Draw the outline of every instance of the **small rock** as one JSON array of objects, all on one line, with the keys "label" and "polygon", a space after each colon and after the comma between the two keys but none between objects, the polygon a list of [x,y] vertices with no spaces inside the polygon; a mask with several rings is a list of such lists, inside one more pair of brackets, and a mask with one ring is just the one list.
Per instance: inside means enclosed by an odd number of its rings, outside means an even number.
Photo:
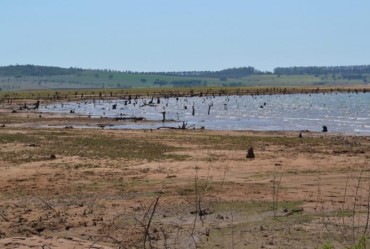
[{"label": "small rock", "polygon": [[39,234],[40,233],[44,231],[46,229],[43,227],[37,227],[36,230]]},{"label": "small rock", "polygon": [[52,160],[56,159],[56,156],[53,154],[51,154],[50,159]]}]

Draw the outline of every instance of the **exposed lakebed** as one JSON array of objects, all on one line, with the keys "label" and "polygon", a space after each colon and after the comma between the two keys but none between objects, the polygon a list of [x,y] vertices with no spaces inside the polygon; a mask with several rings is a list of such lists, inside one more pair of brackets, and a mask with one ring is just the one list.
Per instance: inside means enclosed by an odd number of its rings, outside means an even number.
[{"label": "exposed lakebed", "polygon": [[[78,102],[57,103],[40,107],[40,112],[72,113],[89,116],[93,118],[115,118],[119,120],[108,127],[112,129],[154,129],[162,127],[180,127],[185,123],[187,128],[203,128],[213,130],[247,130],[270,131],[278,130],[293,131],[307,130],[312,131],[321,131],[323,125],[327,126],[330,132],[361,135],[370,135],[370,93],[327,93],[325,94],[300,94],[245,96],[223,96],[154,98],[147,98],[107,100],[86,100]],[[130,121],[144,119],[146,122],[132,122]],[[165,122],[161,122],[165,116]]]}]

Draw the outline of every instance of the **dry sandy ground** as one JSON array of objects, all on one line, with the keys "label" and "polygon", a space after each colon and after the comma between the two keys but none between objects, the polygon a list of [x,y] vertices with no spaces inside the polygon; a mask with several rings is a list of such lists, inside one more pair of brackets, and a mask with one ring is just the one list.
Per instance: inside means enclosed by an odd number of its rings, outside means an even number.
[{"label": "dry sandy ground", "polygon": [[[305,132],[300,140],[297,132],[240,132],[185,130],[125,131],[101,129],[79,129],[49,128],[49,124],[60,127],[115,122],[110,120],[94,120],[83,117],[42,114],[26,111],[11,113],[10,109],[1,109],[0,117],[0,152],[0,248],[269,248],[319,248],[327,242],[334,243],[339,249],[358,240],[365,229],[368,214],[370,158],[370,138]],[[120,143],[111,144],[112,148],[84,145],[85,151],[79,151],[82,141],[96,137],[127,141],[144,141],[144,143],[122,148],[122,152],[129,150],[129,155],[121,156],[112,153]],[[245,159],[246,149],[254,146],[255,159]],[[156,150],[161,147],[170,146],[169,151]],[[148,151],[148,159],[137,150]],[[72,138],[82,138],[68,144],[64,145]],[[55,160],[49,157],[55,153]],[[130,153],[137,155],[131,158]]]}]

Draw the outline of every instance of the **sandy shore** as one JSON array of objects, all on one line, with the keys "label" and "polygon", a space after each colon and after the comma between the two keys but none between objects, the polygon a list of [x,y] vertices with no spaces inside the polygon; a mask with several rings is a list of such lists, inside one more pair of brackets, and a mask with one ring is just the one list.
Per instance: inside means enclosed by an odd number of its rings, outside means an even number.
[{"label": "sandy shore", "polygon": [[[366,231],[370,181],[370,137],[343,136],[329,133],[302,132],[302,138],[298,138],[299,132],[276,132],[184,130],[131,130],[75,129],[75,125],[88,125],[109,124],[112,120],[95,120],[73,115],[42,114],[32,111],[19,111],[12,113],[10,108],[0,109],[0,197],[0,248],[120,248],[221,248],[317,248],[329,242],[339,247],[356,243]],[[255,159],[246,159],[246,153],[251,146],[254,150]]]}]

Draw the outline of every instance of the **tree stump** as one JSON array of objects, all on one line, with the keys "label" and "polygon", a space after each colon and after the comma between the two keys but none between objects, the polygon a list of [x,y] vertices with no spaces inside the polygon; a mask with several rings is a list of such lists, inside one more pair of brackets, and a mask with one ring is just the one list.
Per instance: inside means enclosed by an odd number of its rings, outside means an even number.
[{"label": "tree stump", "polygon": [[37,102],[35,104],[34,109],[39,109],[40,102],[38,99]]},{"label": "tree stump", "polygon": [[251,159],[255,158],[255,156],[254,152],[253,147],[250,147],[247,152],[246,158]]}]

